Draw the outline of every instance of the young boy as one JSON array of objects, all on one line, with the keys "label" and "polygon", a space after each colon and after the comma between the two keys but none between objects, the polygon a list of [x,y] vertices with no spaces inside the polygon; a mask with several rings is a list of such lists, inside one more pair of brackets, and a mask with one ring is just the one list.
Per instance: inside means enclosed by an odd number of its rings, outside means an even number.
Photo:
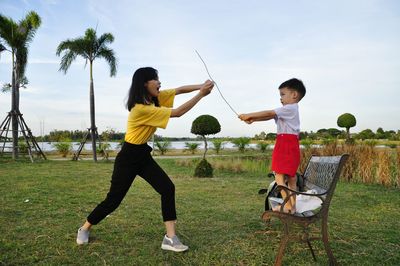
[{"label": "young boy", "polygon": [[[302,81],[294,78],[284,82],[279,86],[280,96],[280,100],[283,106],[275,109],[239,115],[239,118],[249,124],[256,121],[266,121],[274,118],[277,128],[277,135],[274,149],[272,155],[272,169],[275,173],[275,180],[278,185],[285,186],[285,178],[287,178],[289,188],[296,191],[296,172],[300,162],[299,138],[300,128],[300,123],[298,107],[298,102],[306,95],[306,89]],[[283,212],[295,213],[295,197],[292,196],[290,200],[284,205]],[[281,193],[284,201],[288,195],[283,189]],[[281,206],[277,206],[274,210],[279,211]]]}]

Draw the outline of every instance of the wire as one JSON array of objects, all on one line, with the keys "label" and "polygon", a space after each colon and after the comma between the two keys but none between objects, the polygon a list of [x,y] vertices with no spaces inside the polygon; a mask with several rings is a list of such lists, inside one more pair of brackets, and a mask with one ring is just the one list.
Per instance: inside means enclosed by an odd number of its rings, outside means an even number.
[{"label": "wire", "polygon": [[218,90],[218,91],[222,98],[234,113],[238,116],[239,116],[238,114],[232,107],[225,98],[222,93],[218,85],[215,81],[211,76],[208,69],[206,64],[202,58],[197,50],[195,50],[195,51],[202,62],[210,79],[212,80],[210,81],[213,81]]}]

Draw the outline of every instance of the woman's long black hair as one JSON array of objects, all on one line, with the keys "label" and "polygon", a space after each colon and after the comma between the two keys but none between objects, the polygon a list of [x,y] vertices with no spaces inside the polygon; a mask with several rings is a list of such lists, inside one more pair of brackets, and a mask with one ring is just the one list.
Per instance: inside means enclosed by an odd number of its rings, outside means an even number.
[{"label": "woman's long black hair", "polygon": [[151,80],[158,80],[158,71],[151,67],[143,67],[145,68],[140,68],[136,70],[134,74],[132,79],[132,83],[130,88],[127,101],[126,106],[129,111],[134,107],[136,103],[143,104],[149,104],[149,102],[154,102],[155,106],[159,106],[158,97],[150,97],[150,96],[145,86],[145,83]]}]

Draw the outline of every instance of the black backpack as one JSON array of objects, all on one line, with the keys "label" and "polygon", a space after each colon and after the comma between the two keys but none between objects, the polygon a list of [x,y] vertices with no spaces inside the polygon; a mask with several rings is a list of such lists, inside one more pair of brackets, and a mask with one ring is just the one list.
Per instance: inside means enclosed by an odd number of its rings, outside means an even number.
[{"label": "black backpack", "polygon": [[[268,194],[266,195],[265,204],[265,211],[270,210],[271,210],[271,208],[269,204],[269,197],[273,197],[282,198],[281,194],[278,192],[274,191],[277,185],[277,184],[274,179],[266,189],[260,189],[258,192],[258,194]],[[296,173],[297,183],[298,191],[303,192],[305,191],[305,181],[303,175]],[[267,177],[271,177],[275,178],[275,176],[273,173],[269,173]]]}]

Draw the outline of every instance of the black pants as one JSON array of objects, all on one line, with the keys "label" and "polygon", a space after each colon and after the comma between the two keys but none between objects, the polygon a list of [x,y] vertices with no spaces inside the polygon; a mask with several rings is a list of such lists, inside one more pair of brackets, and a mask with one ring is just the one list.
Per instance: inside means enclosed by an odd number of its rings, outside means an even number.
[{"label": "black pants", "polygon": [[125,196],[136,176],[138,175],[145,179],[161,196],[161,204],[163,220],[168,221],[176,220],[175,199],[175,187],[174,185],[168,176],[154,160],[150,153],[152,149],[146,144],[136,145],[125,142],[122,147],[115,160],[114,169],[112,176],[110,189],[105,200],[98,205],[90,214],[87,218],[88,222],[94,225],[98,224],[103,219],[117,208]]}]

